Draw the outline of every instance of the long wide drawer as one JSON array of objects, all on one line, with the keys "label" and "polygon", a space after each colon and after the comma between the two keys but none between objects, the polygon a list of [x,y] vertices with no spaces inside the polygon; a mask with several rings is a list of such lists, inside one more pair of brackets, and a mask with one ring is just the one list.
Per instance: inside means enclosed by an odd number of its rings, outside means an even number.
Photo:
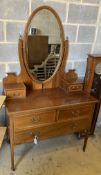
[{"label": "long wide drawer", "polygon": [[72,107],[66,108],[59,110],[58,120],[60,121],[65,120],[79,118],[86,118],[84,117],[88,118],[86,117],[91,118],[92,116],[92,114],[94,109],[93,104],[90,104],[86,105],[77,105]]},{"label": "long wide drawer", "polygon": [[22,115],[19,117],[15,117],[14,120],[14,130],[22,130],[23,128],[27,128],[26,129],[33,126],[33,127],[39,125],[45,125],[47,123],[54,123],[55,121],[56,111],[54,110],[50,110],[52,111],[37,112],[39,113],[35,112],[31,113],[31,112],[27,114],[23,115]]},{"label": "long wide drawer", "polygon": [[65,122],[53,124],[48,126],[38,127],[39,128],[34,128],[27,130],[19,132],[15,132],[14,137],[14,142],[15,144],[19,144],[27,142],[33,141],[35,136],[37,136],[38,140],[45,139],[57,136],[63,135],[68,133],[72,133],[84,130],[85,129],[86,129],[90,128],[91,122],[91,120],[87,119],[75,119],[77,120]]}]

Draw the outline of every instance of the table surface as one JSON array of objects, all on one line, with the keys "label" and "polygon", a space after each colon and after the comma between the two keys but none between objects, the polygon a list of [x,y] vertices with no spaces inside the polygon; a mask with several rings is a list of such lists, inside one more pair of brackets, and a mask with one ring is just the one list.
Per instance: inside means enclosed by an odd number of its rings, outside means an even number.
[{"label": "table surface", "polygon": [[50,89],[40,90],[36,90],[32,92],[31,92],[24,98],[11,99],[7,99],[6,102],[7,111],[11,113],[19,113],[24,112],[30,110],[39,110],[37,111],[44,109],[50,109],[70,106],[78,104],[95,103],[98,101],[93,97],[88,94],[82,93],[84,92],[74,93],[68,94],[61,89],[57,88],[55,89]]}]

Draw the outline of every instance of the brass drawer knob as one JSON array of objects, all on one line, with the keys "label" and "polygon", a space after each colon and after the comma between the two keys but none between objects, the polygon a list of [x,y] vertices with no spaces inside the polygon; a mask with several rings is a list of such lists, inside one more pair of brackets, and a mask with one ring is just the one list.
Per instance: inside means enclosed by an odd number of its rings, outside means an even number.
[{"label": "brass drawer knob", "polygon": [[34,135],[33,132],[29,132],[31,133],[29,134],[33,136]]},{"label": "brass drawer knob", "polygon": [[35,132],[32,131],[29,133],[32,137],[33,135],[33,139],[35,136],[38,138],[40,134],[40,132],[38,131],[33,131]]},{"label": "brass drawer knob", "polygon": [[16,94],[14,93],[11,95],[16,96]]},{"label": "brass drawer knob", "polygon": [[75,117],[79,116],[80,115],[80,111],[72,111],[72,116]]},{"label": "brass drawer knob", "polygon": [[77,129],[78,125],[76,122],[73,127],[73,131],[75,129]]},{"label": "brass drawer knob", "polygon": [[77,123],[73,124],[71,123],[69,126],[70,128],[74,130],[75,129],[79,126],[78,125]]},{"label": "brass drawer knob", "polygon": [[72,112],[72,116],[74,117],[75,116],[75,112],[73,110]]},{"label": "brass drawer knob", "polygon": [[80,111],[76,111],[75,114],[77,116],[79,116],[80,115]]},{"label": "brass drawer knob", "polygon": [[40,121],[40,117],[38,116],[34,116],[32,120],[35,124],[36,123]]},{"label": "brass drawer knob", "polygon": [[73,128],[74,124],[73,125],[72,123],[68,125],[70,126],[68,127]]}]

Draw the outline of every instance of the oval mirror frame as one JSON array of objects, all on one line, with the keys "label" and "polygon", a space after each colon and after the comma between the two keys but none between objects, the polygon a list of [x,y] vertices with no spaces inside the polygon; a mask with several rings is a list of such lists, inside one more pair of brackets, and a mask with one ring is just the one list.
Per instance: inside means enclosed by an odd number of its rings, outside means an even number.
[{"label": "oval mirror frame", "polygon": [[[32,80],[42,84],[47,82],[51,80],[56,74],[61,64],[63,58],[64,52],[64,31],[62,23],[60,18],[57,13],[53,8],[49,6],[44,5],[42,6],[41,6],[35,9],[30,16],[27,23],[26,24],[24,32],[23,48],[24,61],[24,65],[29,76]],[[53,73],[49,78],[43,81],[41,81],[37,79],[34,78],[29,69],[27,61],[28,57],[27,59],[27,39],[29,27],[32,20],[39,11],[41,10],[44,9],[48,10],[53,14],[56,19],[60,29],[60,37],[61,43],[60,56],[59,60],[54,72]]]}]

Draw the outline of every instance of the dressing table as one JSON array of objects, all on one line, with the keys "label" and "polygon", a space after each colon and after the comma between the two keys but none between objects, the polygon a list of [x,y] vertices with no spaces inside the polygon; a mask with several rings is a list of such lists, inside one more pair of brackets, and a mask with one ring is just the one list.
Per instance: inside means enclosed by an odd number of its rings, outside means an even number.
[{"label": "dressing table", "polygon": [[[51,7],[45,6],[41,6],[33,11],[27,22],[24,33],[24,39],[20,36],[18,44],[19,57],[21,69],[21,72],[18,76],[14,73],[9,73],[7,77],[3,79],[4,92],[7,97],[6,104],[7,117],[8,131],[8,139],[10,139],[11,153],[11,158],[12,170],[16,169],[15,168],[14,163],[14,145],[28,142],[32,142],[34,139],[40,140],[76,132],[85,132],[85,136],[84,140],[83,151],[85,150],[90,129],[94,110],[97,100],[92,96],[90,94],[83,91],[83,82],[78,81],[75,76],[71,80],[70,77],[68,82],[68,74],[65,73],[65,63],[67,58],[68,52],[68,41],[64,39],[64,32],[62,24],[60,19],[56,12]],[[33,44],[30,45],[29,35],[31,36]],[[34,49],[32,47],[32,52],[29,51],[31,46],[36,45]],[[43,57],[38,53],[40,47]],[[30,54],[31,60],[28,59]],[[34,33],[29,32],[34,30]],[[39,47],[38,43],[42,45]]]}]

